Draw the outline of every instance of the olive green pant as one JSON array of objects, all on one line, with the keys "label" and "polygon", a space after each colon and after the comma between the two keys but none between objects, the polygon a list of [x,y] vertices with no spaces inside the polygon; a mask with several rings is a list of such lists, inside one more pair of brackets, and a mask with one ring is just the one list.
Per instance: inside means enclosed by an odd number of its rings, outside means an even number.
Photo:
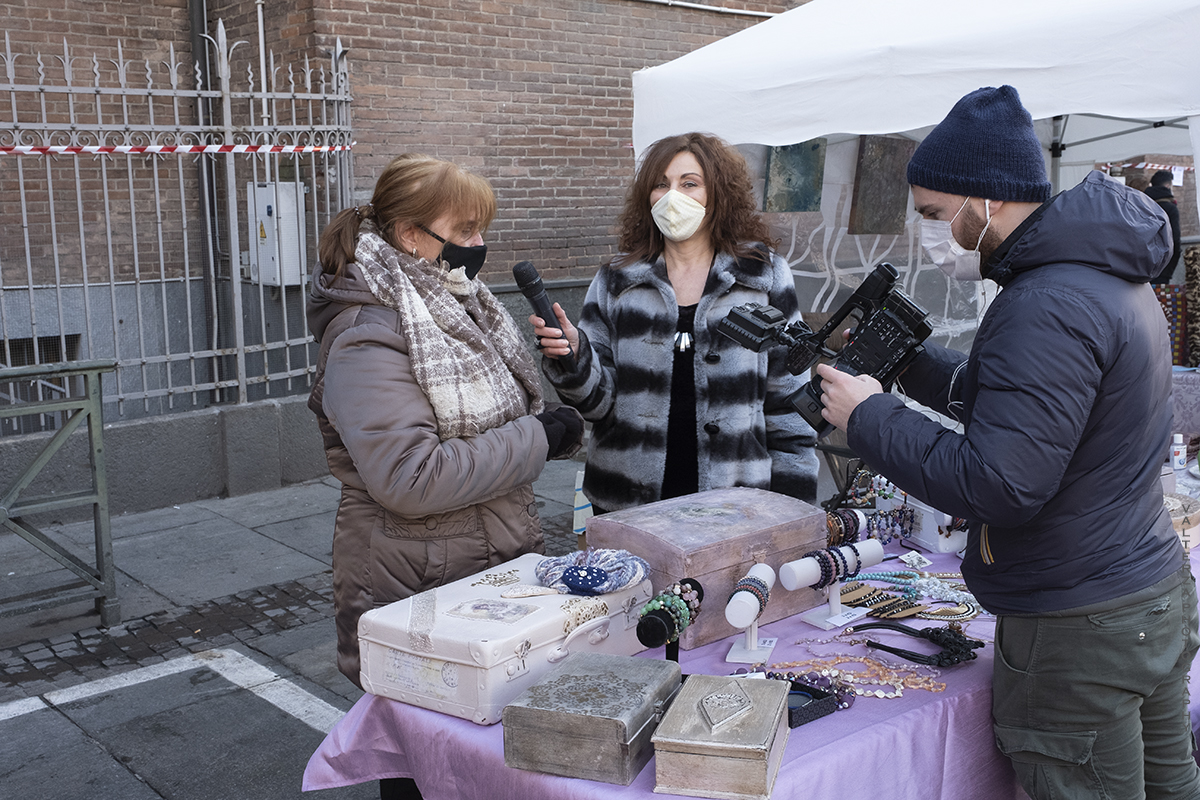
[{"label": "olive green pant", "polygon": [[1193,757],[1194,745],[1188,707],[1188,671],[1199,646],[1196,586],[1189,569],[1181,585],[1157,597],[1120,608],[1079,616],[1002,617],[997,620],[993,685],[993,717],[997,746],[1010,758],[1025,791],[1036,800],[1081,799],[1200,798],[1200,771]]}]

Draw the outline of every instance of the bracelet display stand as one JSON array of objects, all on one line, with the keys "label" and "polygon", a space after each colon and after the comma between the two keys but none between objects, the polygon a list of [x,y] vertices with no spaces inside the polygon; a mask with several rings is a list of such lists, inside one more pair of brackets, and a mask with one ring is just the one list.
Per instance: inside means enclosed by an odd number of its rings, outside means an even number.
[{"label": "bracelet display stand", "polygon": [[[726,658],[726,662],[759,664],[768,662],[778,637],[758,637],[758,621],[766,604],[749,591],[735,589],[726,605],[725,614],[727,622],[734,627],[745,630],[744,636],[734,642]],[[766,585],[767,597],[776,580],[776,573],[769,565],[758,563],[751,567],[747,574],[747,579],[757,579]]]},{"label": "bracelet display stand", "polygon": [[[826,589],[828,602],[801,613],[800,618],[806,623],[825,630],[844,626],[866,615],[870,609],[863,607],[843,607],[840,600],[841,582],[834,580]],[[790,591],[807,586],[814,586],[821,581],[821,569],[816,560],[810,556],[783,564],[779,571],[780,581],[784,588]],[[855,562],[851,572],[857,573],[863,568],[873,566],[882,562],[884,555],[882,545],[874,538],[855,543],[857,554],[847,545],[837,548],[848,563]]]}]

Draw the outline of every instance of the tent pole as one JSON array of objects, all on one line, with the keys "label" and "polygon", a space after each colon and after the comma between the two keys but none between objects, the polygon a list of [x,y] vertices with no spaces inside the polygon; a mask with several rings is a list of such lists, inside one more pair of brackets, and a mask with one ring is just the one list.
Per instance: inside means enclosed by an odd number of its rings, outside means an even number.
[{"label": "tent pole", "polygon": [[1062,139],[1064,124],[1062,115],[1052,117],[1052,139],[1050,149],[1051,154],[1050,171],[1051,193],[1056,194],[1060,187],[1060,162],[1063,149]]}]

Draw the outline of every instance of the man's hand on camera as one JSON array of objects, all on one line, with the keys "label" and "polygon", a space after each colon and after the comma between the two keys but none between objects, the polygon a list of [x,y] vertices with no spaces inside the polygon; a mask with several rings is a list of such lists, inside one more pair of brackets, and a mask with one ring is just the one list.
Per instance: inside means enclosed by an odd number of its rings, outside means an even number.
[{"label": "man's hand on camera", "polygon": [[821,413],[824,419],[843,431],[847,430],[849,418],[858,404],[874,393],[882,393],[882,386],[878,381],[867,375],[852,376],[826,364],[820,364],[816,369],[821,378],[821,402],[825,406]]}]

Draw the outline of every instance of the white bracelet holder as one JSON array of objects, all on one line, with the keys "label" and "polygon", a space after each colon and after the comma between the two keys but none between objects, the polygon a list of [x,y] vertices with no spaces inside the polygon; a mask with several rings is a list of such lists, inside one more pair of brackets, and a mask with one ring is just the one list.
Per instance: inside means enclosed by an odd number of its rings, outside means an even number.
[{"label": "white bracelet holder", "polygon": [[[736,638],[726,657],[726,662],[756,664],[767,663],[778,640],[777,637],[758,637],[758,620],[764,608],[752,593],[745,591],[735,591],[725,606],[725,615],[727,622],[734,627],[745,630],[744,636]],[[758,563],[749,569],[746,577],[758,578],[767,586],[768,592],[773,588],[776,581],[775,571],[768,564]]]},{"label": "white bracelet holder", "polygon": [[[843,607],[840,600],[841,582],[836,580],[824,589],[828,601],[798,615],[804,622],[824,630],[842,627],[865,616],[870,609],[863,607]],[[803,587],[812,587],[821,580],[821,568],[814,557],[806,557],[781,565],[779,572],[780,581],[784,588],[790,591]],[[855,573],[882,562],[884,555],[883,547],[876,539],[868,539],[854,544],[857,553],[848,545],[837,548],[850,566],[850,572]]]}]

